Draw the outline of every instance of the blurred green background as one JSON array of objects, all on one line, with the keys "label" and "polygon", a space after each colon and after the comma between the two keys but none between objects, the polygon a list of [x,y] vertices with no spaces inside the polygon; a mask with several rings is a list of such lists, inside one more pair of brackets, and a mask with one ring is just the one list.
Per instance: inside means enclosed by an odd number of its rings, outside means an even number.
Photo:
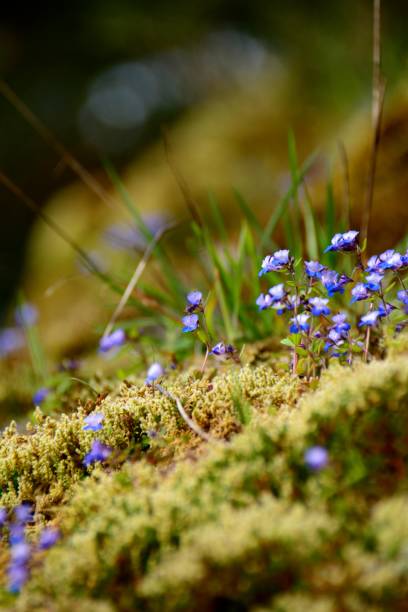
[{"label": "blurred green background", "polygon": [[[292,100],[294,105],[313,107],[316,116],[351,110],[369,97],[371,80],[371,1],[290,1],[283,3],[272,0],[209,0],[168,2],[161,0],[150,2],[139,0],[73,0],[68,3],[10,3],[2,7],[0,30],[0,68],[2,77],[68,148],[91,170],[99,169],[101,157],[108,157],[120,166],[134,159],[151,143],[160,139],[162,127],[171,125],[189,109],[230,83],[240,82],[242,87],[256,87],[254,77],[266,58],[274,58],[276,71],[282,63],[296,77],[301,97]],[[40,204],[62,186],[70,183],[74,177],[8,101],[0,98],[0,168]],[[14,292],[22,271],[26,241],[34,215],[1,187],[0,200],[2,215],[0,227],[0,309],[4,309]],[[389,1],[383,5],[383,68],[391,87],[407,69],[408,39],[406,32],[408,6],[406,2]]]}]

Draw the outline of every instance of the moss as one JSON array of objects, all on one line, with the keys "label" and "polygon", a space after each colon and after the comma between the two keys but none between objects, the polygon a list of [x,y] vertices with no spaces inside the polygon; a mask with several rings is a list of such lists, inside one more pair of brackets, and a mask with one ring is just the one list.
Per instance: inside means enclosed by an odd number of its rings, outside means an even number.
[{"label": "moss", "polygon": [[[193,373],[167,381],[168,388],[180,397],[201,426],[224,434],[228,442],[204,445],[192,452],[198,442],[180,420],[170,401],[151,389],[125,386],[98,406],[106,415],[106,434],[125,444],[129,430],[119,425],[122,414],[131,414],[139,436],[155,422],[163,440],[138,461],[119,462],[117,470],[96,468],[90,476],[72,487],[68,502],[56,512],[64,539],[34,568],[32,577],[19,599],[20,610],[44,609],[50,601],[62,604],[73,600],[108,603],[116,609],[173,610],[299,610],[313,600],[312,610],[355,611],[404,610],[406,596],[408,530],[405,522],[408,454],[408,358],[356,366],[352,371],[335,367],[323,377],[319,390],[305,394],[293,409],[302,389],[300,383],[278,378],[266,367],[233,369],[201,379]],[[234,437],[228,426],[232,421],[239,430],[229,389],[236,377],[254,413],[250,424]],[[303,452],[312,444],[321,444],[329,448],[329,466],[319,474],[311,473],[304,467]],[[162,459],[165,448],[178,443],[182,449],[173,449],[171,462]]]}]

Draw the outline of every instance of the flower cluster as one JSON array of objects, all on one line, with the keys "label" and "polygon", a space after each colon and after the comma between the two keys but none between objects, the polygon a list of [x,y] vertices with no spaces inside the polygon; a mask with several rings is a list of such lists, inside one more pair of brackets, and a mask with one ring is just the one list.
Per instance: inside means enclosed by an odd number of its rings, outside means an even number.
[{"label": "flower cluster", "polygon": [[[291,335],[282,342],[293,349],[292,371],[297,371],[299,364],[299,356],[308,360],[307,373],[315,373],[323,366],[326,360],[334,357],[351,364],[354,353],[364,352],[368,360],[370,335],[366,330],[375,328],[377,332],[381,322],[388,321],[395,323],[397,332],[408,324],[402,317],[408,314],[408,292],[404,284],[403,273],[408,267],[408,253],[402,254],[392,249],[371,257],[364,266],[358,240],[359,231],[352,230],[334,235],[325,252],[331,251],[356,254],[355,266],[351,276],[333,270],[318,261],[305,261],[301,276],[288,250],[280,250],[263,258],[259,277],[272,271],[284,273],[289,277],[286,285],[282,282],[271,287],[257,298],[256,303],[260,311],[271,309],[280,315],[290,311],[289,331]],[[390,292],[397,282],[401,287],[395,295]],[[369,305],[363,313],[357,305],[361,302]],[[348,319],[357,319],[354,329]],[[349,300],[344,294],[350,284]],[[391,294],[396,303],[390,301]],[[395,310],[395,316],[389,318]]]},{"label": "flower cluster", "polygon": [[[113,450],[110,447],[104,444],[99,440],[95,439],[92,443],[91,449],[85,456],[83,460],[84,467],[88,467],[96,462],[103,462],[107,460]],[[103,425],[104,415],[101,413],[93,413],[84,419],[85,424],[82,429],[85,431],[97,432],[103,429]]]}]

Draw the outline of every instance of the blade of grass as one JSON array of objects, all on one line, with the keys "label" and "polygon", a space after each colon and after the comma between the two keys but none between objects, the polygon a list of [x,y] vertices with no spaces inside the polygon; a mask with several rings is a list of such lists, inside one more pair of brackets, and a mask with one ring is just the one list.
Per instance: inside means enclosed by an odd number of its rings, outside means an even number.
[{"label": "blade of grass", "polygon": [[234,189],[233,192],[236,200],[243,214],[249,225],[258,235],[262,235],[262,226],[260,222],[257,217],[251,209],[242,195],[238,190]]}]

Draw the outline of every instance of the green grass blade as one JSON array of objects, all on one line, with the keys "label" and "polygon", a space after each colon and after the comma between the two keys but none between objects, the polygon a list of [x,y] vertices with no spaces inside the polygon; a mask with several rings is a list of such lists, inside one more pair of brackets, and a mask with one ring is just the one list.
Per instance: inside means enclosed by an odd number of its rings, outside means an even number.
[{"label": "green grass blade", "polygon": [[233,192],[236,200],[239,206],[241,211],[248,223],[249,227],[251,227],[258,235],[262,235],[262,226],[260,222],[257,217],[251,209],[242,195],[238,190],[234,189]]}]

